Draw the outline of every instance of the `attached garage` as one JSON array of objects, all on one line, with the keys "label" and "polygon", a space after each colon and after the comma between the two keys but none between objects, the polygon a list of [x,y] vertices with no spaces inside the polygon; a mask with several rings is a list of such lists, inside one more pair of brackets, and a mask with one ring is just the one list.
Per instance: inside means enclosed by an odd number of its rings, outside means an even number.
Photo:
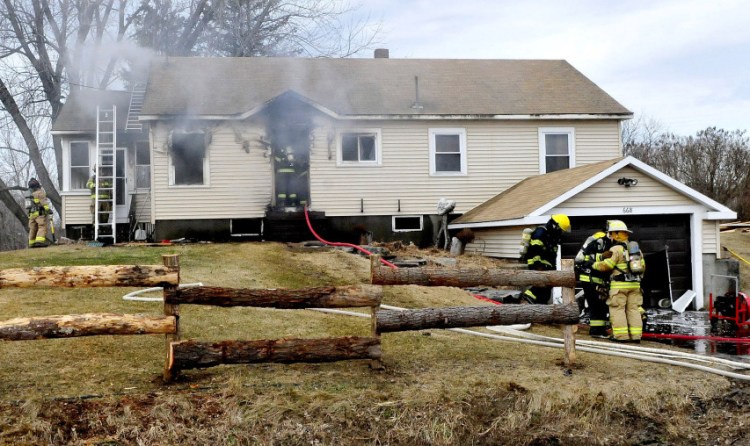
[{"label": "attached garage", "polygon": [[604,230],[607,219],[623,220],[633,231],[633,239],[639,242],[647,258],[647,274],[644,279],[645,305],[654,307],[659,299],[672,297],[676,299],[690,289],[697,293],[693,307],[702,309],[710,291],[703,284],[710,281],[710,274],[725,272],[727,259],[720,259],[718,228],[721,221],[735,219],[736,213],[634,158],[626,157],[530,177],[464,214],[449,225],[450,230],[472,229],[476,240],[467,246],[467,251],[500,258],[517,258],[520,234],[524,227],[544,224],[553,213],[564,213],[570,217],[573,230],[562,240],[562,258],[573,258],[585,239],[598,230]]}]

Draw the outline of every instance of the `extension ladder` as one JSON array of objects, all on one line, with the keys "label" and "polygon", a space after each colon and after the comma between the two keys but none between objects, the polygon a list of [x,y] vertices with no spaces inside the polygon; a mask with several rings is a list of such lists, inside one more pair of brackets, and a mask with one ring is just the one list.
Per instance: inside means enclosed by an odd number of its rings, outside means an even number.
[{"label": "extension ladder", "polygon": [[112,244],[116,243],[116,221],[115,214],[116,184],[115,180],[116,164],[115,150],[116,146],[116,106],[110,107],[97,107],[96,144],[96,166],[94,226],[94,240],[103,242],[107,239],[111,239]]}]

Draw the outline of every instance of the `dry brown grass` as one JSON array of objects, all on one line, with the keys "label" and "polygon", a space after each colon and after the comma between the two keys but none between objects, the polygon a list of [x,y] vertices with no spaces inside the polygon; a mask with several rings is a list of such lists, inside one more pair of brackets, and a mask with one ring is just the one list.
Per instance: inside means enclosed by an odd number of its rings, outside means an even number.
[{"label": "dry brown grass", "polygon": [[[186,372],[178,382],[165,387],[160,379],[165,343],[161,336],[103,337],[0,343],[0,444],[52,444],[119,445],[131,444],[294,445],[385,444],[393,445],[600,444],[695,444],[707,442],[711,432],[730,442],[744,438],[741,425],[726,423],[727,416],[739,416],[748,409],[747,389],[715,375],[631,360],[580,352],[571,375],[561,366],[562,350],[470,337],[447,330],[383,334],[384,372],[372,371],[364,361],[317,364],[226,366]],[[234,287],[296,287],[368,282],[369,260],[337,251],[300,252],[270,242],[224,245],[195,245],[165,248],[90,248],[77,246],[13,252],[0,258],[0,269],[36,265],[114,263],[158,264],[162,253],[181,254],[182,281]],[[207,340],[368,335],[369,320],[310,311],[182,306],[183,337]],[[120,297],[130,289],[34,290],[5,289],[0,296],[0,321],[21,316],[91,312],[161,313],[160,304],[123,301]],[[457,288],[387,287],[383,303],[404,307],[484,305]],[[544,335],[560,334],[557,326],[533,328]],[[464,258],[460,262],[492,266],[493,260]]]}]

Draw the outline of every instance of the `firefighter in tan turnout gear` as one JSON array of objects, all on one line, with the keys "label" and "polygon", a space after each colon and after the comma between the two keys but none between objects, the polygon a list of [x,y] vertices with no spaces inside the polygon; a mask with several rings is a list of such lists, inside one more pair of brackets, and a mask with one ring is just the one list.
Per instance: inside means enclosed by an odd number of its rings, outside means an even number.
[{"label": "firefighter in tan turnout gear", "polygon": [[645,271],[645,262],[637,242],[628,240],[631,232],[621,220],[609,220],[607,229],[607,233],[613,244],[609,251],[605,252],[602,260],[594,263],[592,267],[596,271],[610,272],[610,289],[607,304],[609,308],[612,331],[612,339],[621,342],[640,342],[643,330],[642,316],[639,309],[643,302],[643,296],[640,288],[643,275]]},{"label": "firefighter in tan turnout gear", "polygon": [[46,193],[39,182],[35,178],[31,178],[28,183],[29,193],[26,204],[29,220],[29,247],[47,247],[49,243],[46,238],[48,218],[51,213]]}]

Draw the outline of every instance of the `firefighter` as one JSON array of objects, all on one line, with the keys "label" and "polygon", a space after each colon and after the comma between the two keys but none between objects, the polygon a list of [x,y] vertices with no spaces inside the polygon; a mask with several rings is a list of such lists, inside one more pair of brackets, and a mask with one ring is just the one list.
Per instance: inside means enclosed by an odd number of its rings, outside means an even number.
[{"label": "firefighter", "polygon": [[575,270],[587,304],[589,309],[589,336],[596,338],[607,338],[606,325],[609,307],[606,303],[609,289],[608,280],[608,274],[591,269],[594,262],[602,260],[602,254],[611,248],[611,242],[605,231],[599,231],[587,238],[575,258]]},{"label": "firefighter", "polygon": [[[99,223],[107,223],[109,218],[109,214],[111,211],[111,204],[109,201],[111,196],[110,193],[111,183],[105,180],[101,180],[99,183],[99,193],[98,197],[100,201],[99,206],[99,212],[100,214]],[[95,214],[97,195],[96,188],[97,178],[96,173],[94,171],[85,186],[90,190],[90,195],[91,201],[90,206],[90,210],[92,217],[92,223],[95,222]]]},{"label": "firefighter", "polygon": [[277,194],[277,206],[292,206],[296,204],[297,200],[297,195],[294,187],[297,183],[296,178],[296,166],[295,159],[292,147],[289,146],[279,151],[275,157]]},{"label": "firefighter", "polygon": [[643,297],[640,287],[640,282],[645,270],[645,261],[637,243],[629,240],[631,232],[621,220],[609,220],[607,230],[608,237],[611,241],[612,247],[602,255],[602,260],[596,262],[591,266],[595,271],[610,272],[610,289],[607,301],[609,308],[612,331],[612,340],[619,342],[629,342],[640,343],[643,330],[642,316],[639,309],[643,302]]},{"label": "firefighter", "polygon": [[[532,233],[529,243],[527,258],[527,265],[529,270],[556,270],[557,255],[559,246],[563,232],[570,232],[571,228],[569,218],[563,214],[554,214],[545,225],[537,227]],[[530,303],[537,304],[548,304],[551,296],[551,288],[545,287],[531,287],[524,291],[520,297]]]},{"label": "firefighter", "polygon": [[48,217],[51,213],[46,193],[39,182],[35,178],[31,178],[28,183],[29,195],[27,198],[27,208],[29,220],[29,247],[45,247],[49,245],[46,238],[48,221]]}]

